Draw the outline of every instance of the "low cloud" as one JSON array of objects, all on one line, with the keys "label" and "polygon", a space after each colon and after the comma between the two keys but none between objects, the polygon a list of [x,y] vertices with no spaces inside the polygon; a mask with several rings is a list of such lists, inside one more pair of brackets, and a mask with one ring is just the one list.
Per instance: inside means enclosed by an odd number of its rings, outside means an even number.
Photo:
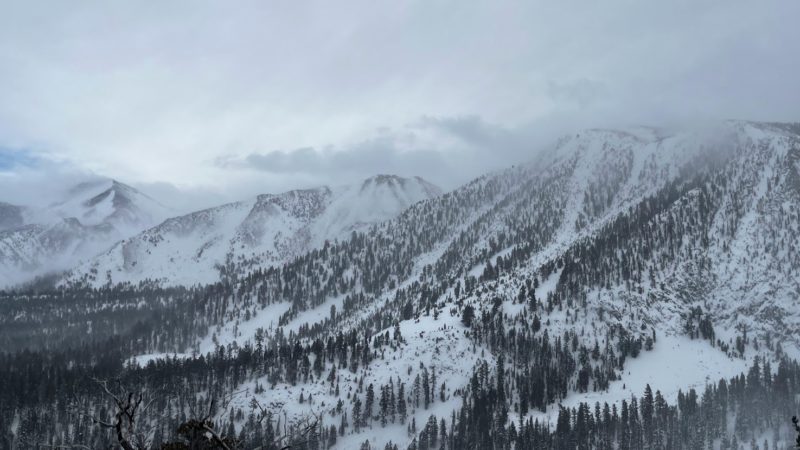
[{"label": "low cloud", "polygon": [[68,163],[52,161],[40,158],[20,159],[19,155],[9,156],[8,152],[0,151],[0,201],[14,204],[40,207],[49,205],[62,199],[67,189],[81,182],[88,181],[99,177],[91,172]]},{"label": "low cloud", "polygon": [[23,150],[0,147],[0,172],[6,172],[23,168],[29,168],[37,166],[41,160],[34,152]]},{"label": "low cloud", "polygon": [[[800,113],[800,90],[795,88],[800,66],[800,31],[796,24],[800,3],[776,0],[713,2],[690,1],[573,3],[420,1],[390,3],[350,0],[345,8],[338,2],[317,2],[312,8],[292,1],[276,4],[247,0],[231,5],[180,0],[141,7],[127,1],[80,4],[45,0],[46,6],[31,2],[10,2],[0,19],[0,148],[29,149],[39,158],[69,161],[74,170],[100,174],[173,196],[173,188],[215,201],[315,185],[347,182],[379,172],[424,176],[447,188],[491,170],[527,161],[559,135],[589,127],[623,127],[631,124],[666,125],[732,118],[769,121],[796,121]],[[48,185],[55,176],[31,175],[40,163],[16,154],[0,163],[0,171],[27,187],[13,195],[36,198],[25,176]],[[6,187],[0,197],[15,198]]]},{"label": "low cloud", "polygon": [[489,170],[499,169],[515,162],[525,161],[533,156],[538,145],[527,128],[509,129],[489,123],[476,116],[440,117],[425,116],[399,129],[380,128],[371,136],[343,146],[305,147],[296,149],[246,153],[241,155],[226,155],[215,160],[215,165],[224,170],[254,171],[285,175],[291,174],[333,182],[350,182],[379,173],[389,173],[407,176],[421,176],[446,188],[453,187]]},{"label": "low cloud", "polygon": [[583,78],[580,79],[560,82],[551,80],[548,84],[548,88],[547,93],[551,100],[558,104],[563,104],[576,105],[581,108],[585,108],[595,102],[602,95],[604,88],[603,83]]}]

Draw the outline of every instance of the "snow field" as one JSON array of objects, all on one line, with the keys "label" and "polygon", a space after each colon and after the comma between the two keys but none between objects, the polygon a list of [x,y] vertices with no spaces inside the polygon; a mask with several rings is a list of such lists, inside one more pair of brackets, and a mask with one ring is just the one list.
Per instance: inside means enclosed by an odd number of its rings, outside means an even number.
[{"label": "snow field", "polygon": [[[326,379],[332,367],[327,364],[320,378],[296,386],[280,383],[271,389],[266,377],[244,383],[235,391],[239,392],[230,405],[250,412],[250,402],[255,398],[262,406],[273,405],[275,413],[290,420],[297,420],[311,413],[323,414],[323,426],[340,425],[342,415],[335,411],[339,398],[344,404],[342,410],[346,412],[349,425],[347,434],[338,438],[335,449],[356,449],[365,439],[369,439],[374,448],[381,448],[390,441],[402,448],[410,444],[413,437],[408,435],[407,427],[414,418],[418,432],[425,424],[430,415],[449,418],[451,412],[461,407],[462,399],[454,391],[467,385],[474,366],[482,359],[481,352],[492,366],[491,355],[479,347],[475,348],[465,334],[465,330],[458,317],[443,311],[437,320],[429,316],[400,322],[400,331],[405,342],[398,345],[394,351],[387,344],[380,348],[386,355],[372,360],[367,368],[360,367],[355,375],[348,369],[336,370],[339,378],[340,397],[333,395],[334,388]],[[377,415],[380,387],[393,380],[395,394],[399,389],[398,378],[404,381],[409,414],[406,424],[390,423],[382,427],[379,420],[373,421],[371,426],[356,434],[353,429],[352,406],[353,396],[357,395],[364,405],[367,387],[372,383],[375,391],[375,404],[372,415]],[[411,400],[413,386],[408,382],[421,372],[420,363],[424,364],[430,373],[436,372],[435,401],[426,409],[421,405],[415,412]],[[439,401],[440,386],[444,382],[446,386],[446,402]],[[256,382],[267,390],[260,394],[254,394]],[[376,336],[382,335],[388,332],[393,338],[394,328],[380,331]],[[358,392],[359,379],[364,376],[363,392]],[[299,402],[301,392],[304,398],[303,404]]]}]

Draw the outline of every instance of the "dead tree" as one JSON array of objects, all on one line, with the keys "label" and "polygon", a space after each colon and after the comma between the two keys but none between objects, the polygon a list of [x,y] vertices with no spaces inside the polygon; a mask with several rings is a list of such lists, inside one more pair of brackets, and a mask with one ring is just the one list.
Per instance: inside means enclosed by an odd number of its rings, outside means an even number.
[{"label": "dead tree", "polygon": [[[115,408],[112,421],[83,413],[78,413],[101,427],[112,430],[119,446],[125,450],[150,450],[153,433],[146,424],[146,412],[157,396],[152,394],[148,401],[143,393],[125,390],[118,380],[116,389],[109,388],[109,382],[105,380],[94,380],[106,396],[113,400]],[[214,417],[218,414],[216,399],[211,399],[206,410],[200,415],[195,411],[190,412],[192,417],[180,425],[177,430],[179,440],[160,445],[162,450],[242,450],[241,443],[233,436],[226,436],[215,428]],[[308,442],[308,438],[317,428],[321,418],[316,415],[302,417],[290,427],[285,428],[282,433],[264,448],[255,450],[287,450],[295,446],[301,446]],[[273,415],[272,408],[283,408],[281,403],[270,404],[270,408],[263,407],[254,399],[251,403],[251,408],[260,410],[258,421],[271,420]],[[223,399],[220,410],[225,412],[229,403],[241,391],[226,395]],[[58,448],[90,448],[84,445],[58,446]]]},{"label": "dead tree", "polygon": [[[180,437],[179,441],[163,444],[160,450],[239,450],[243,448],[241,442],[234,436],[227,436],[216,430],[214,418],[217,414],[217,403],[215,399],[211,399],[207,409],[199,419],[196,412],[191,413],[194,417],[181,424],[177,430]],[[313,414],[300,419],[290,428],[284,429],[283,433],[265,446],[251,450],[287,450],[297,446],[301,446],[308,442],[308,436],[318,427],[321,417]],[[257,400],[253,399],[250,404],[251,408],[259,411],[257,421],[260,425],[265,419],[271,421],[273,416],[272,409],[282,409],[283,403],[271,403],[268,408],[262,406]],[[238,391],[225,396],[218,410],[223,412],[227,410],[229,404],[236,395],[246,391]]]},{"label": "dead tree", "polygon": [[137,426],[138,415],[144,415],[152,403],[155,397],[145,402],[143,394],[125,390],[119,381],[117,382],[119,393],[114,393],[110,388],[107,380],[93,379],[106,395],[112,399],[116,409],[112,421],[103,420],[93,415],[80,414],[90,419],[94,423],[104,428],[113,430],[118,444],[125,450],[148,450],[149,444],[150,431]]},{"label": "dead tree", "polygon": [[[214,423],[211,419],[215,413],[215,401],[213,398],[209,403],[209,408],[202,418],[198,419],[192,418],[181,424],[177,431],[183,441],[168,443],[162,445],[162,450],[233,450],[239,448],[239,444],[235,438],[231,436],[221,436],[214,428]],[[223,411],[227,406],[227,400],[223,405]]]},{"label": "dead tree", "polygon": [[[265,449],[259,448],[253,450],[265,450],[269,449],[286,450],[290,449],[294,446],[303,446],[309,442],[308,436],[318,428],[322,415],[311,414],[303,417],[291,427],[285,424],[289,421],[284,421],[284,430],[282,434],[274,439],[270,446]],[[281,410],[283,403],[271,403],[269,408],[264,408],[254,397],[250,404],[252,410],[258,409],[259,411],[257,422],[261,423],[266,419],[271,422],[273,414],[271,410],[276,408]]]}]

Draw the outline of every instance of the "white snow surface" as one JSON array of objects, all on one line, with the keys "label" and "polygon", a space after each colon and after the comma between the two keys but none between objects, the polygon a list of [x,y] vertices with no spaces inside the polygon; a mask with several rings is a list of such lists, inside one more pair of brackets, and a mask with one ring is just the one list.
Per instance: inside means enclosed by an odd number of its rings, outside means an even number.
[{"label": "white snow surface", "polygon": [[156,200],[125,184],[109,179],[100,179],[82,183],[75,186],[66,193],[63,198],[44,208],[30,209],[28,223],[47,223],[64,218],[77,218],[82,225],[91,226],[102,224],[111,224],[118,228],[124,228],[127,233],[134,229],[136,233],[146,227],[154,225],[168,217],[172,211],[169,207],[165,206]]},{"label": "white snow surface", "polygon": [[201,340],[198,346],[198,350],[199,354],[206,354],[215,350],[218,345],[225,347],[234,344],[235,346],[242,347],[248,342],[253,343],[253,338],[259,328],[263,329],[268,336],[273,334],[278,325],[278,320],[280,316],[290,309],[291,304],[287,302],[271,304],[260,310],[248,320],[238,323],[228,323],[224,326],[218,329],[214,329],[210,330],[207,336]]},{"label": "white snow surface", "polygon": [[163,285],[189,285],[213,283],[220,279],[220,271],[231,261],[251,269],[279,264],[324,245],[325,241],[348,238],[352,232],[395,217],[414,203],[439,195],[441,190],[420,178],[404,178],[388,175],[378,175],[356,185],[292,191],[277,195],[261,195],[254,199],[225,205],[170,219],[160,225],[118,243],[114,247],[73,270],[67,281],[85,281],[94,286],[120,282],[136,283],[147,280],[157,281]]},{"label": "white snow surface", "polygon": [[630,402],[633,395],[641,399],[648,384],[654,394],[659,390],[670,405],[676,404],[679,390],[686,394],[693,388],[701,396],[707,384],[715,384],[721,379],[727,380],[744,372],[752,363],[752,355],[749,359],[730,358],[721,351],[710,346],[708,342],[703,340],[692,340],[685,336],[667,335],[658,338],[653,350],[641,352],[637,358],[627,358],[621,380],[611,381],[608,391],[602,391],[582,393],[572,392],[559,404],[551,405],[545,413],[537,411],[529,413],[529,417],[555,426],[560,406],[571,408],[576,407],[581,403],[587,403],[592,409],[596,402],[616,405],[619,411],[623,400]]},{"label": "white snow surface", "polygon": [[81,261],[109,248],[113,243],[133,235],[161,221],[170,214],[170,210],[157,201],[134,189],[117,181],[101,179],[80,184],[71,189],[58,201],[46,207],[28,207],[24,209],[24,225],[0,232],[0,288],[12,286],[29,281],[38,276],[71,268]]},{"label": "white snow surface", "polygon": [[[400,322],[401,333],[406,342],[400,345],[393,351],[385,345],[385,358],[373,360],[367,368],[360,367],[356,375],[346,369],[338,370],[340,394],[342,401],[356,393],[364,403],[367,385],[373,384],[376,396],[373,412],[377,415],[380,386],[389,384],[390,378],[395,382],[395,393],[399,390],[398,378],[406,381],[405,392],[407,397],[409,416],[405,425],[397,423],[382,427],[378,420],[374,420],[369,428],[358,433],[353,432],[350,401],[344,402],[350,425],[348,434],[338,437],[335,449],[345,450],[358,448],[366,438],[374,448],[383,448],[389,441],[405,449],[412,440],[406,429],[413,417],[416,421],[418,431],[424,425],[430,415],[447,418],[449,423],[450,413],[461,406],[461,397],[453,394],[455,389],[464,387],[468,382],[474,366],[483,358],[493,367],[495,363],[489,352],[480,347],[473,348],[472,342],[467,338],[459,317],[443,312],[436,321],[430,316]],[[244,383],[236,389],[237,394],[229,406],[249,411],[252,399],[256,399],[262,406],[273,405],[273,411],[293,422],[311,414],[322,414],[323,426],[339,425],[342,416],[335,411],[338,398],[332,393],[333,389],[326,379],[331,367],[329,363],[323,371],[321,378],[294,386],[282,382],[271,388],[266,377]],[[406,382],[421,372],[420,363],[424,364],[430,372],[436,370],[436,400],[425,410],[422,405],[415,411],[410,400],[412,386]],[[446,383],[446,402],[440,402],[438,398],[441,382]],[[256,383],[267,389],[263,394],[254,394]],[[364,375],[363,392],[358,392],[358,379]],[[381,335],[388,331],[391,336],[395,330],[388,329],[375,335]],[[301,392],[304,398],[303,404],[299,402]]]}]

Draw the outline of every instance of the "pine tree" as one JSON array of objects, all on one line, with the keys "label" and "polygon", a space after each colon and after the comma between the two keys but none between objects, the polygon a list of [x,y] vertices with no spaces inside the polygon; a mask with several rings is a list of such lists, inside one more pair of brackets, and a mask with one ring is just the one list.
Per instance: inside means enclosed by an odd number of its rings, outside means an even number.
[{"label": "pine tree", "polygon": [[430,391],[430,393],[429,398],[431,403],[435,402],[435,390],[437,385],[436,382],[436,368],[434,365],[431,370]]},{"label": "pine tree", "polygon": [[374,391],[373,384],[369,384],[367,391],[365,405],[364,404],[363,424],[366,425],[370,423],[372,419],[372,414],[374,402]]},{"label": "pine tree", "polygon": [[422,373],[422,387],[424,402],[424,408],[427,409],[430,403],[430,389],[429,374],[427,368],[423,366]]},{"label": "pine tree", "polygon": [[404,384],[400,382],[398,394],[397,409],[400,421],[401,424],[405,424],[407,417],[407,409],[404,388]]},{"label": "pine tree", "polygon": [[414,407],[419,408],[420,403],[421,385],[421,381],[418,373],[415,377],[412,389],[413,393]]},{"label": "pine tree", "polygon": [[389,410],[392,424],[395,423],[396,419],[397,411],[397,406],[394,388],[394,383],[392,378],[390,376],[389,393]]},{"label": "pine tree", "polygon": [[330,448],[336,445],[337,439],[337,431],[335,426],[331,425],[329,430],[328,433],[327,448]]},{"label": "pine tree", "polygon": [[649,444],[652,440],[652,424],[654,409],[655,407],[653,395],[650,385],[647,383],[641,405],[642,422],[645,432],[646,439]]},{"label": "pine tree", "polygon": [[379,415],[380,421],[382,426],[385,427],[388,421],[389,409],[388,388],[385,386],[381,386],[381,392],[379,402]]},{"label": "pine tree", "polygon": [[360,431],[360,427],[367,424],[363,420],[361,409],[361,401],[357,396],[353,404],[353,409],[352,413],[354,428],[357,433]]},{"label": "pine tree", "polygon": [[469,305],[464,306],[462,314],[462,318],[461,320],[463,324],[467,327],[471,327],[473,319],[474,319],[475,311],[473,306],[468,304]]}]

